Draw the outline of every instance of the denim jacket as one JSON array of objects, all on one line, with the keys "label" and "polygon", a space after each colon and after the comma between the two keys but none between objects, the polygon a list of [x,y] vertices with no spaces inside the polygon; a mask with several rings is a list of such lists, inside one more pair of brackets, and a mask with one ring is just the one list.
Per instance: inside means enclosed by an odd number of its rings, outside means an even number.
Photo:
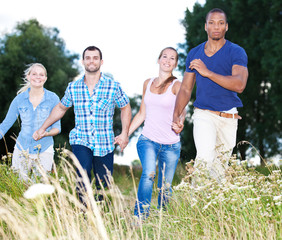
[{"label": "denim jacket", "polygon": [[[44,88],[44,95],[42,100],[34,111],[33,106],[29,99],[29,93],[30,89],[16,96],[13,100],[10,106],[7,114],[4,120],[0,125],[0,140],[12,126],[17,119],[20,114],[21,122],[21,130],[17,139],[16,145],[19,150],[27,150],[28,148],[30,154],[35,154],[39,152],[43,152],[49,147],[54,144],[52,136],[48,136],[36,141],[32,137],[33,133],[41,127],[44,122],[48,117],[52,110],[60,101],[58,96],[54,93]],[[48,131],[53,128],[57,128],[61,132],[61,126],[60,121],[57,121],[46,130]]]}]

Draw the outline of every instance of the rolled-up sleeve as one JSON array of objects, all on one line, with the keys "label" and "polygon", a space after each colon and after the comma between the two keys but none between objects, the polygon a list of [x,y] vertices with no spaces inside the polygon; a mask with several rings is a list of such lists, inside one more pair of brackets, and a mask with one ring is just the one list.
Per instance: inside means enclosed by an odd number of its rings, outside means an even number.
[{"label": "rolled-up sleeve", "polygon": [[[60,131],[58,132],[61,132],[61,121],[59,120],[57,121],[56,122],[52,124],[51,128],[56,128]],[[54,97],[53,106],[51,112],[53,109],[60,101],[59,97],[55,94]]]},{"label": "rolled-up sleeve", "polygon": [[65,92],[65,94],[61,100],[61,103],[66,107],[72,107],[73,103],[73,101],[71,91],[71,84],[73,83],[69,83],[69,84]]},{"label": "rolled-up sleeve", "polygon": [[19,113],[17,105],[17,98],[15,98],[12,102],[10,106],[7,114],[5,118],[1,124],[0,125],[0,138],[1,140],[6,133],[12,126],[16,120],[19,115]]},{"label": "rolled-up sleeve", "polygon": [[129,99],[128,97],[122,89],[119,83],[117,83],[117,88],[115,96],[115,102],[119,108],[123,108],[124,107],[129,103]]}]

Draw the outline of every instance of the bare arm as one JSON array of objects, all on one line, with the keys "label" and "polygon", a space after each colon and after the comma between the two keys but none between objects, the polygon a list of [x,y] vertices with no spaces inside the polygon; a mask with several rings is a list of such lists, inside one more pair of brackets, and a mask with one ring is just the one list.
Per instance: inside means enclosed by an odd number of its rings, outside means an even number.
[{"label": "bare arm", "polygon": [[[61,102],[54,107],[49,116],[45,121],[41,127],[33,134],[33,138],[36,140],[38,140],[46,136],[50,136],[51,136],[50,133],[52,131],[53,136],[56,135],[56,130],[51,129],[51,130],[48,135],[48,132],[46,132],[46,129],[54,123],[62,118],[66,112],[69,108],[64,106]],[[54,129],[56,129],[55,127]]]},{"label": "bare arm", "polygon": [[121,108],[121,116],[122,130],[121,134],[116,137],[115,138],[114,144],[119,144],[122,152],[124,149],[127,145],[129,141],[128,133],[129,129],[129,127],[131,119],[131,108],[129,102],[125,107]]},{"label": "bare arm", "polygon": [[123,134],[127,136],[128,136],[128,134],[131,118],[131,108],[130,104],[127,104],[125,107],[121,108],[121,117],[122,129],[122,133],[120,134]]},{"label": "bare arm", "polygon": [[184,112],[183,113],[184,109],[190,100],[191,96],[195,83],[195,73],[185,72],[183,80],[179,91],[177,95],[176,100],[174,112],[173,117],[173,122],[176,124],[181,124],[182,118],[181,120],[181,116]]},{"label": "bare arm", "polygon": [[225,76],[218,74],[215,73],[209,70],[203,62],[199,59],[194,59],[196,60],[191,61],[189,68],[191,69],[195,69],[204,77],[206,77],[223,87],[227,89],[238,93],[242,93],[246,86],[248,75],[248,70],[246,67],[238,65],[233,65],[232,70],[232,75],[230,76]]},{"label": "bare arm", "polygon": [[144,97],[149,79],[144,82],[143,87],[142,99],[140,107],[138,112],[134,117],[130,125],[128,136],[129,136],[144,122],[146,114],[146,111],[144,101]]},{"label": "bare arm", "polygon": [[41,138],[49,136],[55,136],[60,133],[59,129],[55,128],[53,128],[49,131],[44,131]]},{"label": "bare arm", "polygon": [[[177,124],[173,122],[172,124],[172,128],[174,132],[178,134],[183,130],[184,126],[184,122],[186,114],[186,109],[185,106],[182,112],[179,117],[179,121],[178,124]],[[173,94],[177,95],[179,92],[181,86],[181,82],[176,82],[173,86],[172,90]]]}]

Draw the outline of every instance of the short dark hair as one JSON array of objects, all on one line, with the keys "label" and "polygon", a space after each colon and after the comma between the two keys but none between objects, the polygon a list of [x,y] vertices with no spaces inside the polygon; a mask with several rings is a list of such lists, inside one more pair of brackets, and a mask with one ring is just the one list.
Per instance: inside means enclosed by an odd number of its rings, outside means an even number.
[{"label": "short dark hair", "polygon": [[215,8],[211,10],[207,13],[206,18],[206,23],[209,16],[209,14],[217,12],[220,13],[224,14],[226,20],[226,24],[228,21],[227,20],[227,16],[225,12],[221,9],[217,8]]},{"label": "short dark hair", "polygon": [[101,50],[97,47],[93,46],[90,46],[88,47],[84,50],[82,55],[82,59],[84,59],[85,55],[85,53],[87,50],[92,51],[93,51],[97,50],[99,53],[101,61],[102,59],[102,54]]}]

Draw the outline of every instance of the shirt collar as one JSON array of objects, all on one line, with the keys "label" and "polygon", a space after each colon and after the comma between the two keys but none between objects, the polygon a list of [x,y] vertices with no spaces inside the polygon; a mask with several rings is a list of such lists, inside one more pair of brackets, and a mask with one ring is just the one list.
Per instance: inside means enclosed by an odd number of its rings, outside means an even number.
[{"label": "shirt collar", "polygon": [[[28,88],[24,93],[23,91],[23,96],[25,99],[29,98],[29,96],[30,88]],[[43,88],[44,91],[43,100],[46,100],[44,99],[48,96],[46,96],[48,93],[45,88]]]},{"label": "shirt collar", "polygon": [[29,94],[30,88],[28,88],[26,92],[25,90],[23,93],[23,97],[26,98],[24,99],[29,98]]},{"label": "shirt collar", "polygon": [[[101,80],[101,82],[105,81],[106,76],[104,76],[106,75],[101,72],[101,77],[100,75],[99,83]],[[85,75],[83,75],[81,79],[83,82],[84,84]]]},{"label": "shirt collar", "polygon": [[101,75],[100,80],[101,82],[105,81],[105,76],[101,71]]}]

